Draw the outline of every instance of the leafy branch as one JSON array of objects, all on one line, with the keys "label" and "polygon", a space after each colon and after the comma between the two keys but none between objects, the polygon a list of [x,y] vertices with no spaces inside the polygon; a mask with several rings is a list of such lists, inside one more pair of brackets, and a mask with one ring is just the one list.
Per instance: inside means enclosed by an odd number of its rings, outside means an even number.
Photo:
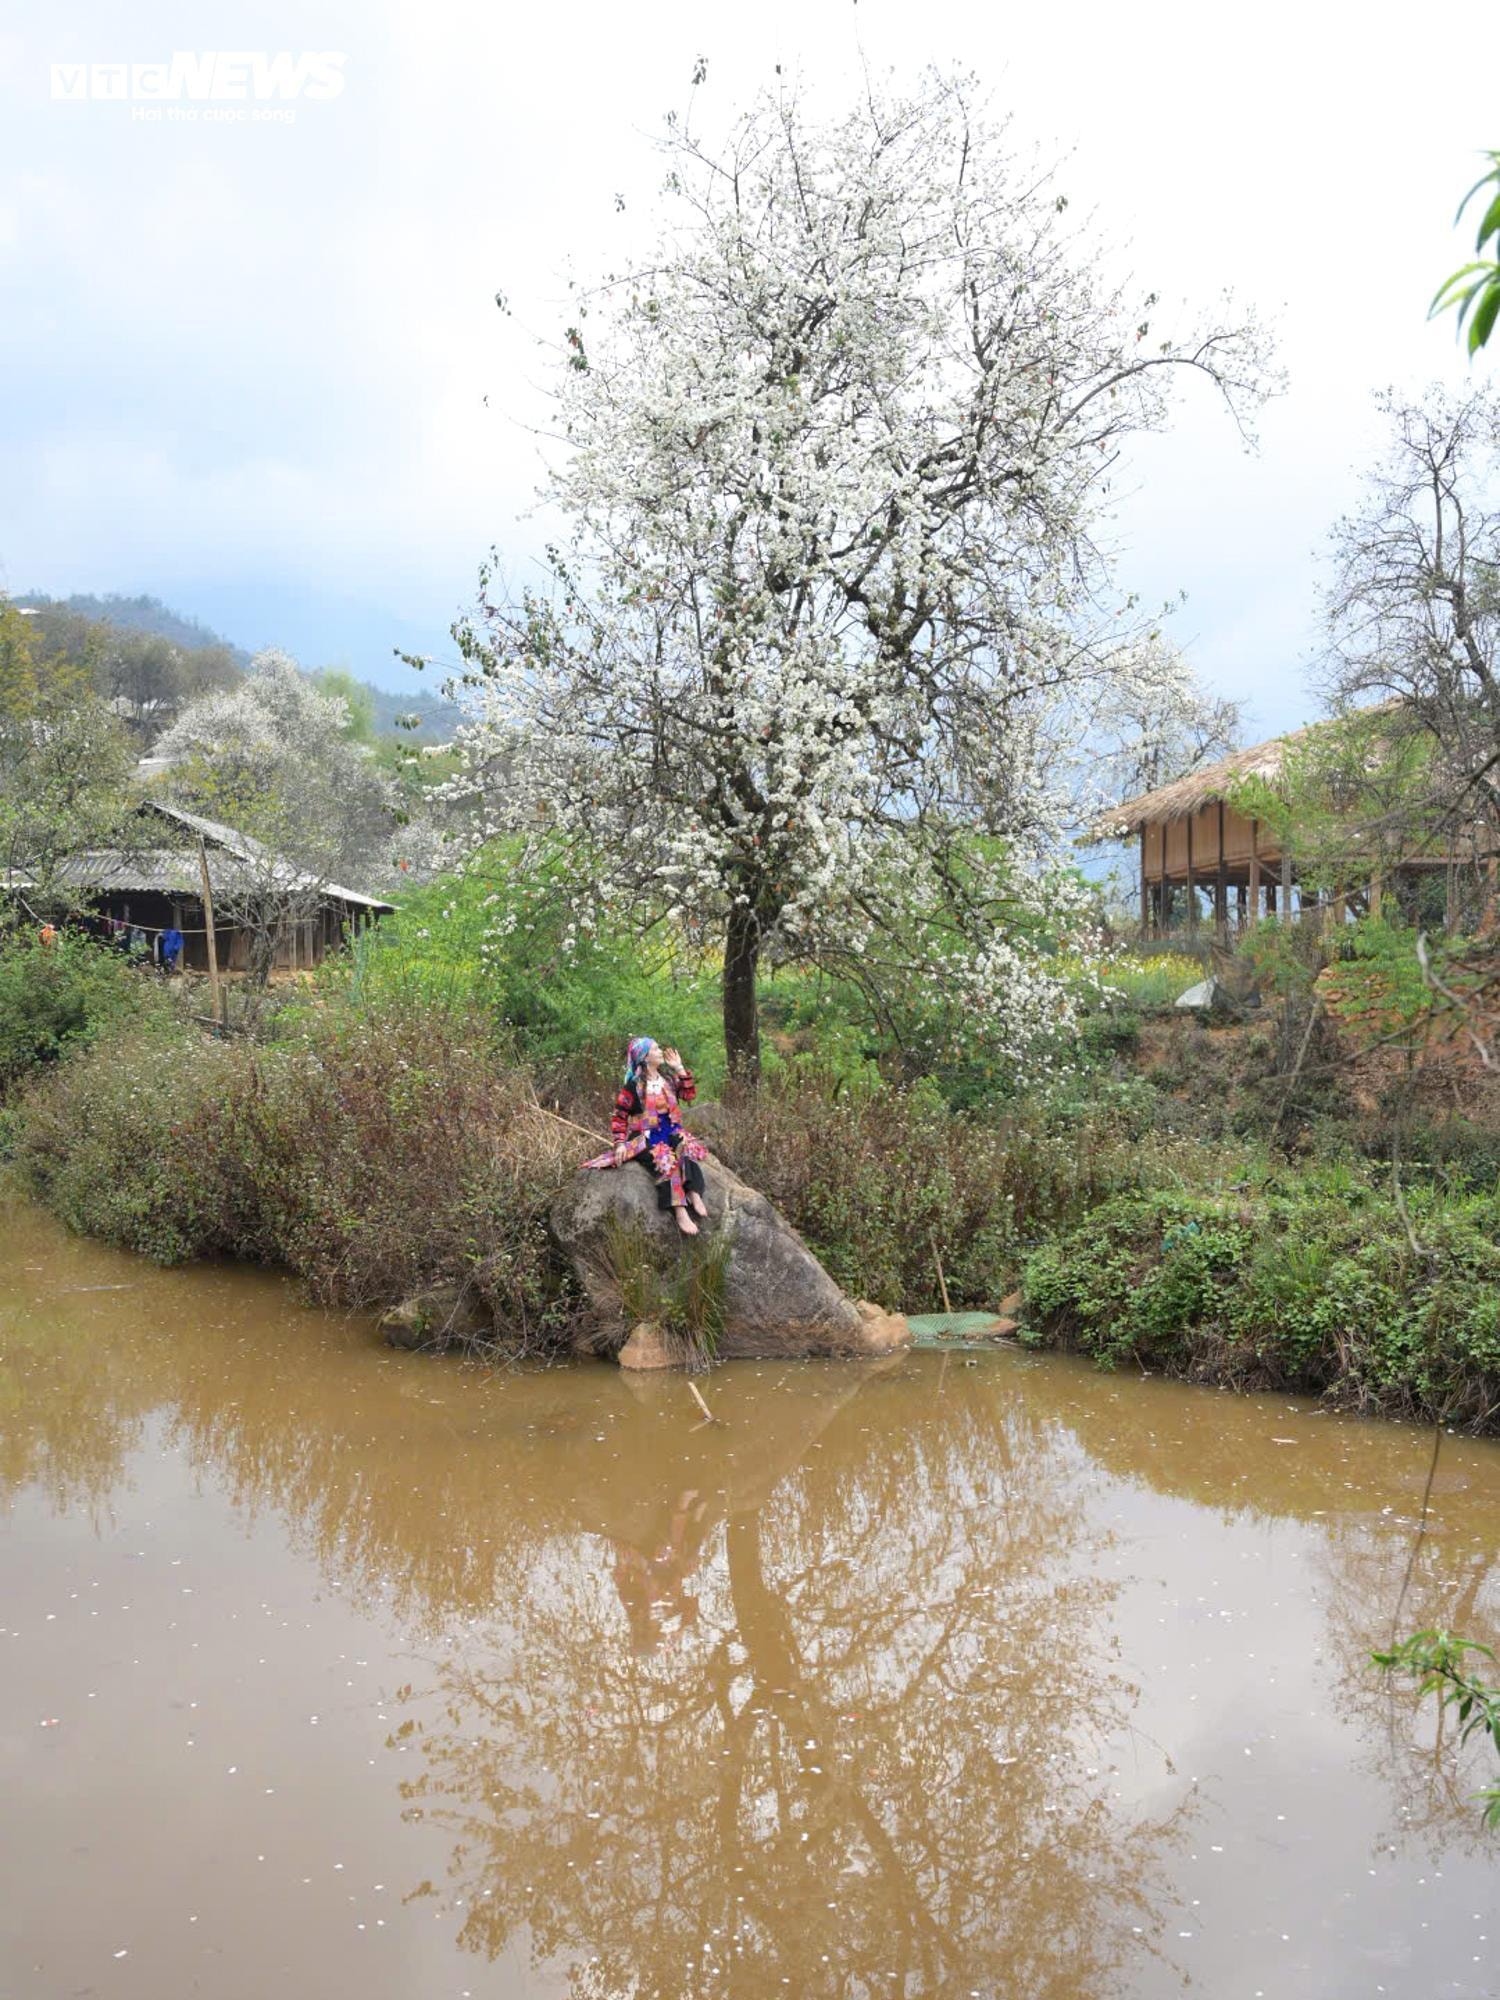
[{"label": "leafy branch", "polygon": [[1486,344],[1500,314],[1500,259],[1484,256],[1486,245],[1492,238],[1496,250],[1500,252],[1500,150],[1489,151],[1486,156],[1492,161],[1491,169],[1471,188],[1460,205],[1455,221],[1461,221],[1472,200],[1480,191],[1491,187],[1495,190],[1482,217],[1476,238],[1475,258],[1450,275],[1439,288],[1429,309],[1429,318],[1456,308],[1460,332],[1468,319],[1467,347],[1470,357]]},{"label": "leafy branch", "polygon": [[[1415,1632],[1388,1651],[1372,1653],[1372,1661],[1388,1675],[1419,1676],[1417,1696],[1438,1695],[1441,1709],[1457,1710],[1460,1744],[1465,1744],[1476,1731],[1486,1733],[1500,1752],[1500,1687],[1480,1680],[1467,1670],[1465,1655],[1476,1654],[1489,1661],[1495,1658],[1494,1650],[1483,1643],[1458,1637],[1438,1629]],[[1489,1829],[1500,1828],[1500,1785],[1481,1790],[1475,1797],[1483,1806],[1483,1822]]]}]

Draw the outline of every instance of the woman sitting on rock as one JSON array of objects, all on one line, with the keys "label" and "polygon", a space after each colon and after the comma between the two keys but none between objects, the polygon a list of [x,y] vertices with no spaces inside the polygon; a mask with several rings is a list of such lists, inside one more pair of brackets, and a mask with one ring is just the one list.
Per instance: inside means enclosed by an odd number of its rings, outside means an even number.
[{"label": "woman sitting on rock", "polygon": [[695,1081],[674,1047],[663,1050],[649,1037],[639,1037],[630,1042],[624,1081],[611,1120],[614,1150],[586,1161],[587,1168],[609,1168],[637,1158],[656,1175],[658,1208],[673,1209],[679,1229],[689,1236],[699,1233],[694,1216],[707,1217],[701,1161],[707,1152],[702,1142],[684,1129],[678,1121],[678,1105],[691,1102],[695,1094]]}]

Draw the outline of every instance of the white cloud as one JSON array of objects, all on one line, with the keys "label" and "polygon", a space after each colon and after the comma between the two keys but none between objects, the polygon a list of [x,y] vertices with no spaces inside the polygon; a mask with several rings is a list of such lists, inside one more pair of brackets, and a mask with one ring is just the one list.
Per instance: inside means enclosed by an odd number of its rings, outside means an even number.
[{"label": "white cloud", "polygon": [[[1292,392],[1266,419],[1262,457],[1246,459],[1226,419],[1195,400],[1173,433],[1138,452],[1120,514],[1126,578],[1151,598],[1189,592],[1177,627],[1223,688],[1251,698],[1269,727],[1302,713],[1301,660],[1314,642],[1315,547],[1370,446],[1369,391],[1465,370],[1447,329],[1424,324],[1426,298],[1464,246],[1446,227],[1479,147],[1497,138],[1479,0],[1427,17],[1338,0],[1237,12],[1180,4],[982,11],[953,0],[874,0],[816,10],[782,0],[735,13],[676,5],[499,10],[477,4],[267,5],[253,31],[265,47],[346,49],[346,90],[284,129],[142,128],[113,106],[47,102],[51,60],[147,59],[208,43],[201,7],[149,3],[130,12],[89,0],[0,43],[0,264],[12,302],[0,330],[0,367],[27,392],[0,410],[10,478],[0,502],[0,574],[14,587],[142,587],[244,574],[366,599],[439,635],[485,548],[496,540],[523,565],[539,531],[517,521],[535,484],[538,357],[527,336],[564,323],[567,266],[587,274],[643,225],[656,172],[648,141],[666,107],[684,103],[694,57],[710,59],[698,115],[716,119],[784,64],[836,97],[872,68],[965,60],[1013,111],[1017,137],[1067,157],[1062,178],[1113,260],[1171,298],[1234,288],[1279,316]],[[505,322],[491,301],[502,286],[516,312]]]}]

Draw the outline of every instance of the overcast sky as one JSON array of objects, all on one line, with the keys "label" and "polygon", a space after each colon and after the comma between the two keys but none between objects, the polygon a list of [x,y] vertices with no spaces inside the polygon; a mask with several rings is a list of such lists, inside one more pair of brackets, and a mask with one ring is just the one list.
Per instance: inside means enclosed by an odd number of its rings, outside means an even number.
[{"label": "overcast sky", "polygon": [[[1467,375],[1449,324],[1426,324],[1426,300],[1467,247],[1450,222],[1485,144],[1500,145],[1497,9],[1479,0],[1423,9],[1313,0],[1287,6],[954,5],[948,0],[800,0],[732,8],[659,4],[504,7],[412,0],[257,6],[52,0],[0,23],[0,588],[154,593],[250,647],[279,642],[312,666],[338,661],[394,687],[409,679],[390,657],[394,645],[452,658],[446,631],[491,543],[524,576],[540,532],[526,516],[538,469],[528,428],[542,365],[528,339],[563,324],[566,276],[599,270],[644,225],[658,168],[650,144],[702,54],[710,67],[696,116],[709,124],[795,68],[832,104],[853,88],[861,62],[899,76],[956,60],[977,72],[1022,139],[1061,159],[1074,213],[1094,211],[1103,254],[1168,300],[1209,301],[1228,285],[1273,320],[1291,388],[1264,416],[1260,455],[1247,457],[1226,416],[1200,392],[1135,457],[1120,515],[1121,582],[1155,600],[1187,594],[1174,629],[1202,673],[1268,733],[1310,713],[1320,543],[1376,445],[1371,391]],[[127,103],[53,100],[51,64],[165,61],[175,50],[341,51],[345,85],[331,101],[298,100],[292,123],[141,120]],[[500,287],[516,309],[507,323],[492,304]]]}]

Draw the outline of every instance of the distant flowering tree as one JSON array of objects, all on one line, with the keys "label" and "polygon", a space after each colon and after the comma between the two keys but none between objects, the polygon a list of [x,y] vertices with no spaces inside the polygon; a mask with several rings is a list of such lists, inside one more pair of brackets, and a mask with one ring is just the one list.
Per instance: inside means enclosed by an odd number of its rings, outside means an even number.
[{"label": "distant flowering tree", "polygon": [[236,861],[222,864],[215,893],[220,915],[246,930],[251,940],[251,972],[264,983],[279,941],[318,912],[330,882],[366,889],[391,875],[395,800],[393,783],[349,732],[349,708],[341,695],[319,691],[287,654],[272,648],[257,655],[240,683],[193,699],[154,748],[164,767],[155,787],[168,802],[227,824],[243,838]]},{"label": "distant flowering tree", "polygon": [[1184,654],[1155,631],[1139,641],[1134,658],[1120,658],[1100,691],[1086,742],[1090,753],[1084,760],[1090,782],[1118,800],[1139,795],[1179,779],[1238,748],[1242,733],[1241,705],[1229,698],[1211,695],[1202,688]]},{"label": "distant flowering tree", "polygon": [[232,688],[211,691],[192,700],[155,746],[154,757],[162,762],[161,790],[174,802],[225,821],[267,843],[309,876],[360,884],[373,872],[386,873],[394,803],[392,782],[350,732],[350,711],[342,693],[321,690],[284,651],[268,649],[255,656],[246,675]]},{"label": "distant flowering tree", "polygon": [[654,255],[584,297],[559,351],[554,501],[572,526],[549,591],[499,595],[486,567],[478,613],[459,627],[471,717],[462,738],[482,836],[516,828],[567,868],[582,911],[600,899],[722,943],[724,1037],[732,1073],[758,1072],[757,974],[765,961],[824,964],[859,978],[929,982],[980,1015],[1018,1055],[1046,1040],[1066,1008],[1036,936],[1038,913],[1065,927],[1084,899],[1048,867],[1068,809],[1057,765],[1105,694],[1121,694],[1144,669],[1095,536],[1112,469],[1128,436],[1163,422],[1168,381],[1189,371],[1208,380],[1243,423],[1267,387],[1266,345],[1251,318],[1233,315],[1178,339],[1152,335],[1153,298],[1133,302],[1107,284],[1061,222],[1065,201],[972,106],[966,80],[932,76],[909,98],[871,94],[841,121],[815,125],[793,89],[759,99],[718,150],[669,120],[664,221]]}]

